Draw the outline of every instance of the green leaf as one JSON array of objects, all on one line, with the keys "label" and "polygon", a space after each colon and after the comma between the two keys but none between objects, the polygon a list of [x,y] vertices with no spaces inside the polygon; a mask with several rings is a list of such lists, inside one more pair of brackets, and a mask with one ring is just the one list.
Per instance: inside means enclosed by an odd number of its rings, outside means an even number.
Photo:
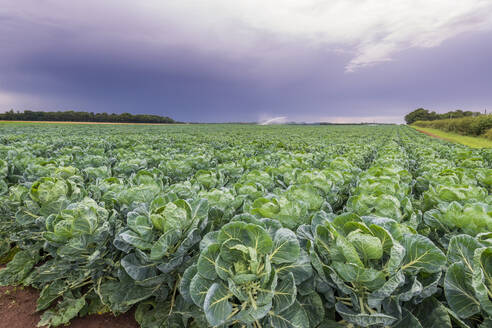
[{"label": "green leaf", "polygon": [[361,256],[366,260],[377,260],[381,258],[383,254],[383,247],[381,242],[379,238],[367,234],[361,233],[358,231],[352,231],[347,237],[347,239],[356,249]]},{"label": "green leaf", "polygon": [[403,308],[402,311],[402,319],[397,322],[393,327],[396,328],[424,328],[420,323],[420,321],[410,312],[407,309]]},{"label": "green leaf", "polygon": [[141,250],[149,250],[153,247],[152,243],[150,243],[148,239],[140,236],[140,235],[133,231],[125,231],[119,235],[119,238],[131,245]]},{"label": "green leaf", "polygon": [[381,305],[382,302],[393,294],[397,288],[401,287],[405,282],[405,278],[404,274],[399,270],[395,275],[391,276],[380,288],[372,292],[368,297],[368,305],[373,308],[376,308]]},{"label": "green leaf", "polygon": [[13,259],[8,263],[6,268],[0,271],[0,286],[13,285],[20,284],[28,275],[31,271],[34,266],[39,260],[39,255],[36,254],[29,251],[21,251],[16,253]]},{"label": "green leaf", "polygon": [[124,269],[129,276],[133,279],[137,281],[142,281],[152,277],[156,276],[157,273],[155,264],[151,263],[147,263],[140,259],[135,253],[132,253],[127,255],[121,259],[121,264]]},{"label": "green leaf", "polygon": [[385,282],[385,277],[383,272],[370,268],[366,268],[358,266],[354,264],[350,263],[333,262],[332,266],[338,274],[345,282],[349,282],[354,284],[358,284],[363,286],[370,290],[375,290],[381,288]]},{"label": "green leaf", "polygon": [[380,313],[368,314],[362,313],[358,313],[354,311],[345,305],[341,303],[336,303],[335,308],[336,312],[346,321],[360,327],[367,327],[380,325],[383,326],[389,326],[396,322],[397,318],[384,314]]},{"label": "green leaf", "polygon": [[188,303],[192,303],[193,301],[191,297],[190,290],[190,285],[193,278],[197,273],[197,265],[195,264],[190,266],[185,270],[185,271],[180,281],[179,289],[180,293],[183,297]]},{"label": "green leaf", "polygon": [[98,291],[97,291],[103,302],[106,305],[110,308],[113,313],[122,313],[128,311],[132,305],[138,303],[138,302],[148,298],[156,292],[162,286],[138,286],[129,276],[123,273],[120,276],[119,280],[109,280],[102,283]]},{"label": "green leaf", "polygon": [[203,307],[208,323],[213,326],[217,326],[226,323],[230,318],[232,311],[232,306],[229,299],[232,295],[227,288],[222,285],[218,283],[214,283],[207,292],[203,306]]},{"label": "green leaf", "polygon": [[37,301],[37,306],[36,311],[41,311],[49,307],[57,298],[61,297],[67,288],[67,286],[64,281],[60,279],[55,281],[52,283],[45,286],[41,292],[39,297]]},{"label": "green leaf", "polygon": [[452,264],[447,270],[444,282],[444,291],[449,307],[461,318],[467,318],[479,312],[480,310],[480,304],[474,295],[474,291],[472,285],[472,273],[468,271],[464,264],[460,261]]},{"label": "green leaf", "polygon": [[190,285],[190,294],[191,298],[196,305],[203,308],[205,299],[208,291],[214,282],[201,276],[200,274],[196,274],[191,280]]},{"label": "green leaf", "polygon": [[473,259],[475,249],[482,247],[482,245],[474,238],[468,235],[456,235],[451,238],[449,242],[447,254],[447,258],[449,263],[453,263],[461,261],[470,272],[472,271]]},{"label": "green leaf", "polygon": [[269,312],[269,322],[271,327],[280,328],[309,328],[309,319],[306,313],[299,303],[297,301],[293,303],[294,304],[279,314],[272,311]]},{"label": "green leaf", "polygon": [[325,316],[325,307],[321,298],[317,292],[313,292],[303,296],[299,296],[299,303],[306,313],[309,319],[310,327],[317,327]]},{"label": "green leaf", "polygon": [[284,280],[284,277],[290,273],[294,274],[294,278],[297,285],[305,281],[311,277],[313,273],[313,269],[311,263],[309,255],[303,250],[301,250],[300,255],[295,262],[291,263],[286,263],[277,266],[276,270],[280,278]]},{"label": "green leaf", "polygon": [[426,299],[416,307],[412,313],[419,321],[423,327],[428,328],[452,328],[451,321],[448,313],[446,309],[439,301],[432,297]]},{"label": "green leaf", "polygon": [[165,256],[168,249],[173,246],[178,242],[181,235],[180,231],[176,229],[173,229],[166,232],[152,245],[150,255],[150,259],[155,261],[160,259]]},{"label": "green leaf", "polygon": [[269,234],[261,226],[253,224],[247,224],[245,228],[248,238],[242,241],[244,245],[251,247],[255,249],[257,254],[261,255],[268,254],[272,251],[273,242]]},{"label": "green leaf", "polygon": [[492,316],[492,303],[490,299],[490,295],[492,294],[492,247],[485,247],[476,249],[474,253],[473,264],[473,270],[472,285],[474,289],[476,298],[478,299],[483,310],[490,316]]},{"label": "green leaf", "polygon": [[217,277],[216,268],[216,260],[219,254],[220,246],[219,244],[209,244],[206,248],[202,250],[198,259],[197,265],[197,269],[200,275],[207,278],[212,280]]},{"label": "green leaf", "polygon": [[360,258],[356,249],[346,238],[342,236],[338,236],[336,239],[336,245],[337,247],[343,255],[346,261],[346,262],[355,264],[356,265],[363,266],[363,264]]},{"label": "green leaf", "polygon": [[273,301],[273,308],[272,308],[275,313],[279,313],[292,305],[296,299],[297,291],[293,274],[289,273],[285,279],[281,280],[274,292]]},{"label": "green leaf", "polygon": [[285,228],[282,228],[276,231],[273,243],[273,250],[269,256],[272,263],[278,264],[283,263],[287,263],[294,262],[298,257],[300,253],[300,247],[299,242],[295,233],[290,230]]},{"label": "green leaf", "polygon": [[406,251],[405,256],[403,260],[401,270],[414,274],[423,271],[430,273],[441,271],[446,262],[446,257],[441,250],[434,245],[429,239],[424,236],[416,234],[404,234],[402,241],[402,245]]},{"label": "green leaf", "polygon": [[85,306],[86,302],[84,297],[75,299],[73,298],[65,298],[62,302],[57,305],[55,309],[45,311],[41,317],[40,321],[37,326],[42,327],[46,326],[49,327],[54,327],[65,324],[68,324],[71,319],[75,318],[81,309]]}]

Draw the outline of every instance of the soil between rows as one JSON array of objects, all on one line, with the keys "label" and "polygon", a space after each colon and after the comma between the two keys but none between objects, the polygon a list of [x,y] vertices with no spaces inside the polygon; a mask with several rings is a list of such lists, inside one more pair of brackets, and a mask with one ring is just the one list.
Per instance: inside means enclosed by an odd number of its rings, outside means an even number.
[{"label": "soil between rows", "polygon": [[[36,312],[36,302],[39,296],[39,291],[29,287],[0,287],[0,328],[26,328],[37,327],[41,314]],[[92,315],[80,318],[74,318],[69,325],[63,327],[76,328],[138,328],[138,325],[134,318],[134,312],[131,311],[116,317],[110,314],[96,315]]]}]

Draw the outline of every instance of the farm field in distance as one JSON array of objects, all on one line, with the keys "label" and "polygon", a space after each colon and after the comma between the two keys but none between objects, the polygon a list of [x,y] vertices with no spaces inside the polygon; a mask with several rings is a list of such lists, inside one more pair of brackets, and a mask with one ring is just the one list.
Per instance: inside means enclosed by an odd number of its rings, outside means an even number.
[{"label": "farm field in distance", "polygon": [[273,125],[269,126],[222,124],[174,125],[48,124],[12,123],[0,125],[0,265],[0,286],[23,286],[38,289],[36,311],[40,313],[40,327],[62,326],[90,315],[133,315],[140,328],[178,327],[319,328],[362,327],[455,327],[484,328],[492,326],[492,149],[477,149],[432,138],[406,126],[386,125],[321,126],[317,125]]}]

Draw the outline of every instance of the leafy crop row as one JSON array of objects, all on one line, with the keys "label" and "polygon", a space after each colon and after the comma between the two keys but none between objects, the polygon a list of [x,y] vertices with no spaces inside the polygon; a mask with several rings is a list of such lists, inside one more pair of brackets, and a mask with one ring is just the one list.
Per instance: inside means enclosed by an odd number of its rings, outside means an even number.
[{"label": "leafy crop row", "polygon": [[110,312],[116,315],[135,308],[135,316],[141,327],[400,327],[492,327],[492,152],[432,140],[407,127],[389,126],[330,127],[256,126],[192,126],[144,127],[8,125],[0,130],[0,262],[9,263],[0,272],[0,285],[29,285],[41,290],[36,309],[43,312],[40,325],[56,326],[68,323],[73,317]]}]

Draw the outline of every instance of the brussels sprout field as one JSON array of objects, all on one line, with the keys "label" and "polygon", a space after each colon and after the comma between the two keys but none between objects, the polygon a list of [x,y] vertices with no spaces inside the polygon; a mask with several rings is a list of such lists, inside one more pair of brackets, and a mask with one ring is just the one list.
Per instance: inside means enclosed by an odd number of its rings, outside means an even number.
[{"label": "brussels sprout field", "polygon": [[175,327],[325,328],[336,327],[492,327],[492,150],[481,150],[433,139],[405,126],[297,126],[203,125],[149,126],[7,124],[0,126],[0,263],[8,264],[0,272],[0,285],[24,285],[41,290],[36,309],[43,314],[39,325],[55,327],[69,323],[74,317],[100,313],[121,314],[134,308],[136,321],[144,328]]}]

